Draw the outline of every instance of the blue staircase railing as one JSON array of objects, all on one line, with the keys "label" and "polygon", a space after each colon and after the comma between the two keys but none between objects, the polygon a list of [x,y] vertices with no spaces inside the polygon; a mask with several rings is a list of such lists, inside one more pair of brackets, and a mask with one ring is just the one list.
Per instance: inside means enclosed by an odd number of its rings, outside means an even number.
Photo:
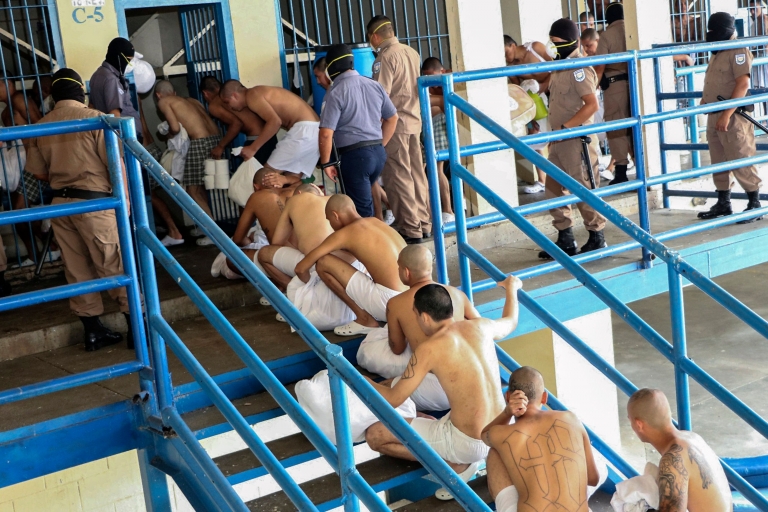
[{"label": "blue staircase railing", "polygon": [[[683,277],[768,339],[768,323],[758,315],[661,242],[766,214],[766,207],[652,236],[646,194],[649,187],[768,161],[768,154],[676,173],[647,177],[642,134],[645,125],[746,105],[768,100],[768,93],[697,107],[640,115],[638,62],[653,58],[658,73],[658,59],[676,54],[728,49],[767,44],[768,38],[754,38],[749,40],[637,51],[603,57],[595,57],[427,77],[422,77],[419,82],[422,111],[424,122],[431,209],[435,223],[438,276],[442,283],[448,283],[444,235],[455,232],[458,246],[461,287],[468,296],[487,289],[507,276],[468,243],[467,229],[507,219],[556,260],[514,274],[524,280],[564,268],[628,324],[674,365],[679,427],[688,431],[691,427],[690,399],[688,385],[689,376],[762,435],[768,439],[768,422],[687,357],[682,287]],[[556,71],[619,62],[628,63],[631,118],[518,138],[454,92],[454,84],[521,75],[533,72]],[[593,192],[530,148],[528,144],[557,141],[630,127],[633,134],[637,179],[623,184],[611,186]],[[638,270],[652,268],[652,255],[667,264],[673,329],[672,344],[666,340],[582,267],[584,263],[639,248],[644,251]],[[570,196],[542,201],[530,206],[512,207],[463,165],[460,158],[512,148],[571,192]],[[524,216],[580,201],[589,205],[629,236],[630,242],[570,258]],[[519,294],[521,304],[548,327],[560,336],[628,396],[638,388],[542,307],[522,289]],[[451,186],[454,204],[463,205],[463,188],[466,184],[498,211],[467,220],[463,208],[457,208],[455,222],[442,225],[436,162],[448,160],[451,170]],[[436,152],[428,96],[428,87],[443,87],[449,150]],[[456,109],[496,136],[498,141],[462,147],[459,142]],[[768,499],[723,461],[723,466],[732,485],[760,510],[768,511]],[[630,221],[602,198],[630,191],[638,193],[639,225]],[[602,453],[628,477],[634,472],[615,453]],[[492,279],[473,284],[469,267],[471,261]],[[500,362],[512,371],[519,365],[499,348]]]}]

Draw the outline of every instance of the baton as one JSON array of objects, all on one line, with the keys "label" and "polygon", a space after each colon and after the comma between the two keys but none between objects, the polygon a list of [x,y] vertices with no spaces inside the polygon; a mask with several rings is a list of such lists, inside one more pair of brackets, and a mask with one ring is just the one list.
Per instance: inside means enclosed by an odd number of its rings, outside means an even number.
[{"label": "baton", "polygon": [[[768,134],[768,129],[763,125],[750,116],[747,112],[752,112],[755,106],[751,104],[752,110],[748,110],[744,106],[736,108],[736,113],[751,123],[765,133]],[[726,98],[719,96],[716,98],[720,101],[726,101]]]},{"label": "baton", "polygon": [[596,189],[597,187],[594,174],[591,160],[589,152],[589,145],[591,142],[591,138],[586,136],[579,137],[581,138],[583,157],[586,163],[588,176],[592,190]]},{"label": "baton", "polygon": [[336,140],[332,140],[332,149],[331,160],[326,165],[322,166],[323,183],[325,188],[325,179],[326,173],[324,172],[326,167],[336,166],[337,170],[337,182],[334,183],[335,193],[339,193],[339,186],[342,194],[346,194],[341,171],[341,166],[340,157],[336,148],[335,141]]}]

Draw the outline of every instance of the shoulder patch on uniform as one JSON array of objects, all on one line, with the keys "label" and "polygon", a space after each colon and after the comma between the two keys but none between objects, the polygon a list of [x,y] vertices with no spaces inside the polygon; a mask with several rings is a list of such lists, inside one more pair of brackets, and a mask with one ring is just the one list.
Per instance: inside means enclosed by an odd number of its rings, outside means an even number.
[{"label": "shoulder patch on uniform", "polygon": [[585,78],[585,70],[583,69],[579,69],[573,72],[574,77],[577,82],[583,82]]},{"label": "shoulder patch on uniform", "polygon": [[373,73],[379,73],[381,68],[381,62],[375,62],[373,66]]},{"label": "shoulder patch on uniform", "polygon": [[741,65],[745,63],[746,61],[746,54],[742,53],[740,54],[736,54],[735,57],[735,61],[737,65]]}]

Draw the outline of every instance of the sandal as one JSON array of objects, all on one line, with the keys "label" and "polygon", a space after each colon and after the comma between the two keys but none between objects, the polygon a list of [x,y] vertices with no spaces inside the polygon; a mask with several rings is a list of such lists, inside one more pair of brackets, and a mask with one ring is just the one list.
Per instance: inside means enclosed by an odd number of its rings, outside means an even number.
[{"label": "sandal", "polygon": [[[475,476],[482,461],[478,461],[470,465],[465,471],[457,475],[461,480],[465,482],[469,482]],[[435,496],[438,500],[445,501],[453,500],[454,498],[452,494],[448,490],[444,488],[440,488],[435,492]]]},{"label": "sandal", "polygon": [[334,334],[341,336],[354,336],[367,334],[377,328],[375,327],[369,327],[361,325],[354,321],[350,322],[350,323],[340,326],[334,328]]}]

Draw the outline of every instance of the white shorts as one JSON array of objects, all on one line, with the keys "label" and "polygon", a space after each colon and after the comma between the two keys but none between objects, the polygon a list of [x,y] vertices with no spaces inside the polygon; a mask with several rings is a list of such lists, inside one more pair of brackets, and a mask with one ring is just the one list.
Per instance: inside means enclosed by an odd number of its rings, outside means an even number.
[{"label": "white shorts", "polygon": [[402,292],[396,291],[375,283],[370,276],[358,270],[350,279],[347,285],[346,290],[347,295],[361,308],[367,312],[378,321],[386,322],[386,307],[389,300]]},{"label": "white shorts", "polygon": [[280,247],[274,254],[272,264],[274,266],[280,271],[290,277],[296,277],[295,268],[304,258],[306,256],[296,249],[289,247]]},{"label": "white shorts", "polygon": [[414,418],[410,424],[413,428],[437,453],[444,460],[457,464],[471,464],[486,459],[490,448],[480,440],[469,437],[454,426],[450,420],[450,412],[438,421],[424,418]]},{"label": "white shorts", "polygon": [[[436,376],[432,373],[428,373],[422,382],[412,394],[411,398],[416,405],[417,411],[442,411],[450,409],[450,405],[447,397]],[[393,388],[402,377],[396,377],[391,384]]]},{"label": "white shorts", "polygon": [[498,493],[495,502],[497,512],[517,512],[518,508],[519,494],[514,486],[509,486]]},{"label": "white shorts", "polygon": [[319,122],[304,121],[296,123],[278,143],[267,162],[267,166],[277,170],[302,175],[306,178],[311,176],[320,158],[319,147]]}]

